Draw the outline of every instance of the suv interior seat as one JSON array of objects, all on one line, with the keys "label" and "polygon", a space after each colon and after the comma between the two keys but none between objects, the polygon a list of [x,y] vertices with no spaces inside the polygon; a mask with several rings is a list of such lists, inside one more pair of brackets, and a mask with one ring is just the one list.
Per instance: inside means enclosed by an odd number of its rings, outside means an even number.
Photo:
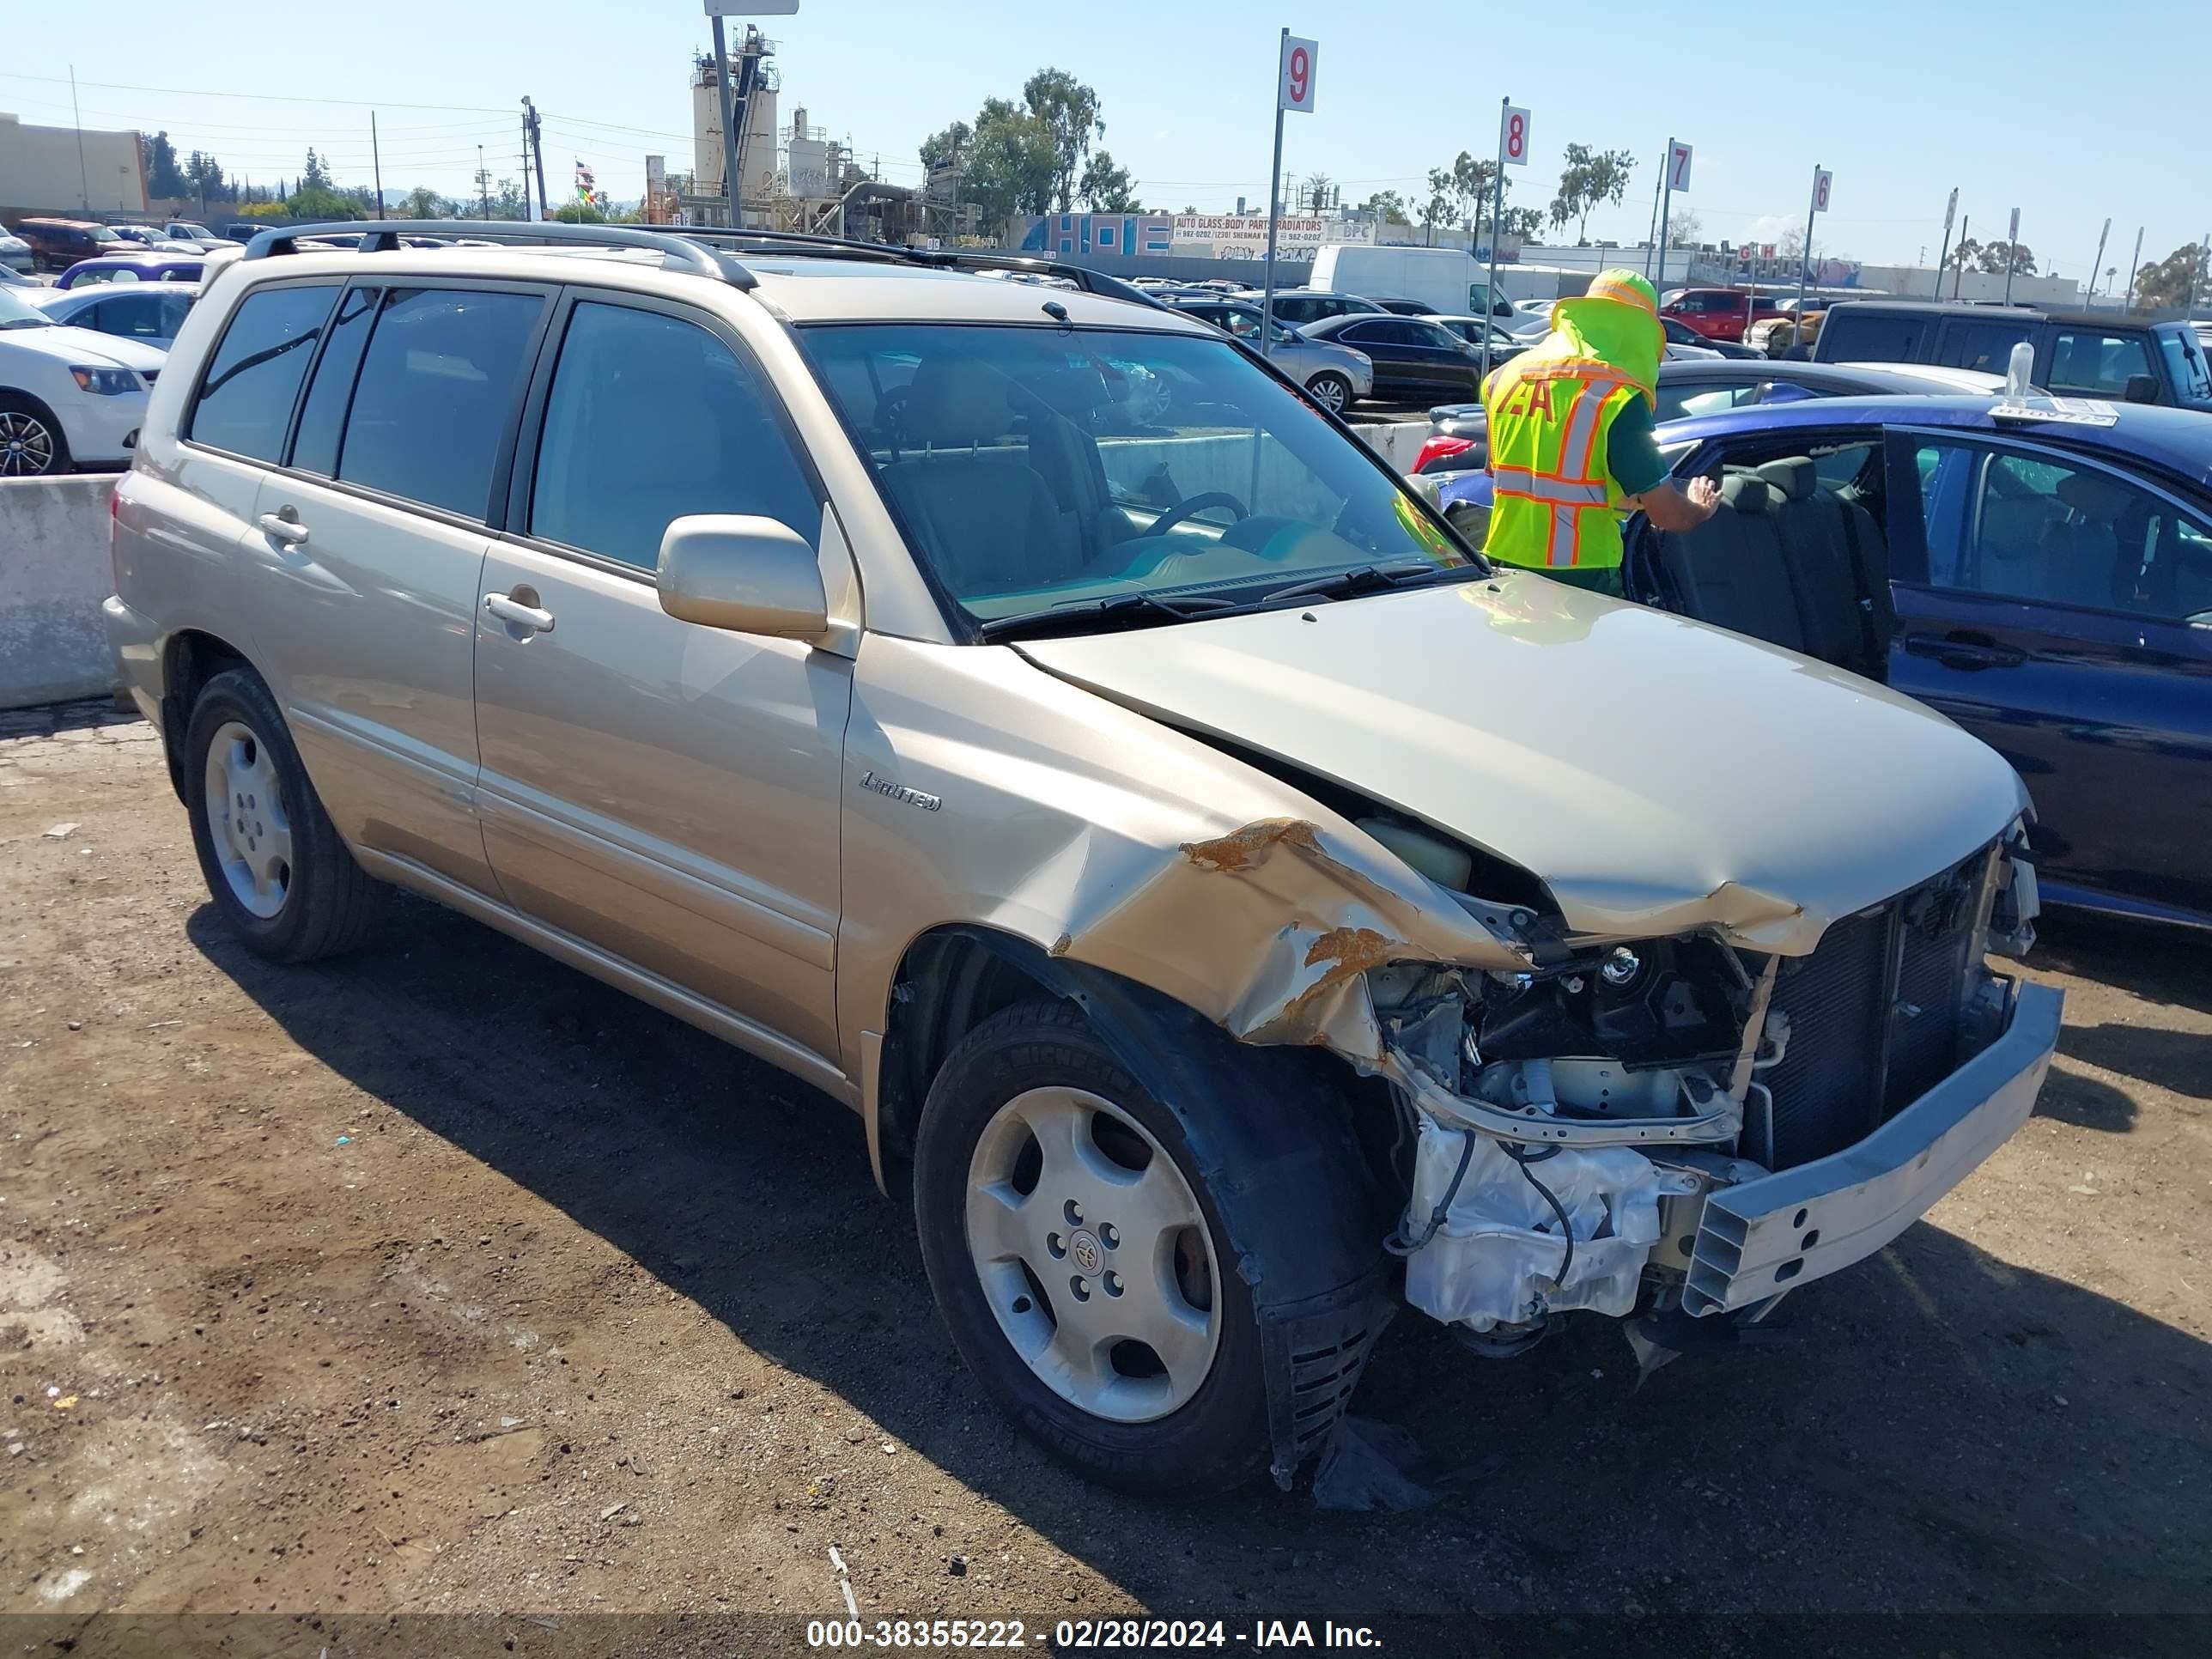
[{"label": "suv interior seat", "polygon": [[1861,604],[1857,562],[1844,505],[1821,487],[1813,459],[1796,457],[1765,463],[1756,471],[1778,494],[1774,508],[1783,554],[1798,607],[1807,654],[1860,672],[1869,668],[1866,614]]},{"label": "suv interior seat", "polygon": [[1659,537],[1660,558],[1675,591],[1696,618],[1800,652],[1808,648],[1800,610],[1783,555],[1772,486],[1753,472],[1733,469],[1725,471],[1721,486],[1723,507],[1694,532]]},{"label": "suv interior seat", "polygon": [[1030,463],[1030,446],[1008,443],[1015,425],[1011,381],[996,369],[971,357],[926,359],[915,373],[902,423],[908,442],[921,448],[881,468],[882,483],[902,510],[913,517],[932,546],[958,552],[960,563],[939,572],[957,596],[1012,591],[1068,580],[1083,568],[1083,538],[1075,513],[1063,510],[1043,475]]}]

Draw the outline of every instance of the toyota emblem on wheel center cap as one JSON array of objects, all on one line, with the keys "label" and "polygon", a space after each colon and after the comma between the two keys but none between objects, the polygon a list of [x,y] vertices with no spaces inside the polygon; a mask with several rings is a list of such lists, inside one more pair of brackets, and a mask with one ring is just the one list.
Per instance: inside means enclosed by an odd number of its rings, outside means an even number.
[{"label": "toyota emblem on wheel center cap", "polygon": [[1095,1275],[1103,1268],[1103,1249],[1097,1237],[1091,1231],[1085,1230],[1074,1232],[1069,1240],[1069,1255],[1079,1271],[1085,1275]]}]

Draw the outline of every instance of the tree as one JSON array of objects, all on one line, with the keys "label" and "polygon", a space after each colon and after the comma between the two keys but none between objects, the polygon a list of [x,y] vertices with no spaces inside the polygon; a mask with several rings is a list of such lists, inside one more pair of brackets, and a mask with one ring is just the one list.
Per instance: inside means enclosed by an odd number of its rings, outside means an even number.
[{"label": "tree", "polygon": [[2027,245],[1998,240],[1980,245],[1977,250],[1977,263],[1974,268],[1984,273],[2004,274],[2009,265],[2012,275],[2036,275],[2037,260]]},{"label": "tree", "polygon": [[490,193],[490,217],[500,220],[526,220],[532,216],[526,191],[513,178],[501,178],[492,186]]},{"label": "tree", "polygon": [[1685,207],[1671,210],[1668,221],[1668,246],[1673,249],[1695,248],[1700,246],[1702,222],[1693,210]]},{"label": "tree", "polygon": [[1328,173],[1317,172],[1309,176],[1305,183],[1305,192],[1310,204],[1310,211],[1317,215],[1327,210],[1333,204],[1333,193],[1338,190],[1334,181]]},{"label": "tree", "polygon": [[303,181],[283,204],[286,213],[298,218],[345,220],[373,216],[373,203],[370,191],[360,188],[343,190],[326,185],[308,185]]},{"label": "tree", "polygon": [[332,181],[326,165],[311,146],[307,150],[305,168],[299,182],[299,187],[302,191],[329,188]]},{"label": "tree", "polygon": [[980,207],[985,230],[1000,234],[1015,214],[1042,214],[1050,211],[1057,181],[1060,154],[1053,131],[1048,123],[1030,111],[1000,99],[987,100],[975,124],[962,188],[963,198]]},{"label": "tree", "polygon": [[[1059,211],[1069,211],[1080,167],[1090,157],[1093,138],[1102,137],[1104,131],[1097,94],[1063,70],[1048,68],[1036,72],[1023,86],[1023,98],[1025,109],[1048,131],[1054,155],[1053,192]],[[1042,206],[1034,211],[1051,210]]]},{"label": "tree", "polygon": [[2208,277],[2212,277],[2212,260],[2208,260],[2203,245],[2191,243],[2178,247],[2163,260],[2142,265],[2136,276],[2136,305],[2148,309],[2177,309],[2188,305],[2192,291],[2204,293]]},{"label": "tree", "polygon": [[1086,210],[1109,212],[1128,212],[1137,210],[1140,205],[1128,172],[1115,163],[1109,153],[1102,149],[1090,159],[1076,191]]},{"label": "tree", "polygon": [[234,199],[237,192],[226,179],[222,169],[213,156],[194,149],[183,167],[183,176],[191,193],[198,198],[204,213],[210,203]]},{"label": "tree", "polygon": [[461,216],[457,203],[424,186],[417,186],[408,192],[398,204],[398,216],[411,219],[439,219]]},{"label": "tree", "polygon": [[1570,221],[1576,224],[1577,243],[1586,240],[1587,218],[1590,211],[1601,202],[1619,206],[1626,193],[1635,164],[1635,157],[1626,150],[1594,152],[1587,144],[1570,143],[1565,151],[1566,164],[1560,177],[1559,188],[1550,211],[1551,222],[1562,229]]},{"label": "tree", "polygon": [[1434,228],[1449,217],[1456,198],[1456,183],[1451,172],[1443,168],[1431,168],[1427,177],[1428,197],[1422,207],[1420,222],[1431,240]]},{"label": "tree", "polygon": [[142,137],[141,143],[149,197],[157,200],[173,200],[188,196],[191,185],[179,165],[175,149],[166,131],[160,131],[149,138]]},{"label": "tree", "polygon": [[1358,210],[1371,216],[1380,223],[1401,222],[1407,221],[1407,207],[1401,193],[1395,191],[1384,191],[1371,194]]},{"label": "tree", "polygon": [[955,121],[941,131],[925,138],[919,148],[920,159],[925,167],[933,171],[940,167],[959,165],[974,136],[973,129],[965,121]]},{"label": "tree", "polygon": [[563,204],[555,211],[555,219],[561,222],[573,224],[599,224],[607,222],[607,215],[596,205],[573,200]]},{"label": "tree", "polygon": [[1500,221],[1504,234],[1519,237],[1524,240],[1533,240],[1540,234],[1544,222],[1544,215],[1541,210],[1532,208],[1506,208]]},{"label": "tree", "polygon": [[1983,250],[1983,245],[1970,237],[1961,239],[1945,260],[1945,268],[1961,271],[1978,268],[1977,262]]}]

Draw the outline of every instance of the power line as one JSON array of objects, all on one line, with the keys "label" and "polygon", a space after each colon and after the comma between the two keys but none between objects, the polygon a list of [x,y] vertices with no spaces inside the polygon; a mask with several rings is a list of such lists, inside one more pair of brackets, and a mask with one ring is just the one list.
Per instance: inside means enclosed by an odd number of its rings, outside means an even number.
[{"label": "power line", "polygon": [[[82,86],[191,97],[247,100],[341,106],[352,107],[431,110],[455,112],[506,115],[507,111],[492,106],[467,106],[258,93],[214,92],[204,89],[159,87],[127,83],[99,82],[87,80],[76,83]],[[0,78],[59,85],[70,84],[66,78],[25,75],[15,72],[0,72]]]}]

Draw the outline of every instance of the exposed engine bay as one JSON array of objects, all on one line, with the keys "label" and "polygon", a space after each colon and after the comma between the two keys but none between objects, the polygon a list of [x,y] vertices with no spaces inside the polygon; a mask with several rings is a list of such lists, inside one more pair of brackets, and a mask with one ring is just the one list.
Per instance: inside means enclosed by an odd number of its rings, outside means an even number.
[{"label": "exposed engine bay", "polygon": [[1486,1353],[1519,1352],[1567,1314],[1714,1313],[1724,1302],[1691,1287],[1708,1198],[1718,1192],[1846,1151],[1989,1044],[2003,1027],[2006,983],[1984,965],[1984,950],[2024,950],[2033,911],[2032,871],[2017,879],[2009,845],[1993,845],[1899,898],[1837,923],[1809,957],[1764,954],[1727,944],[1717,933],[1544,951],[1526,972],[1401,965],[1370,973],[1369,988],[1385,1038],[1382,1065],[1413,1140],[1407,1210],[1388,1248],[1407,1261],[1406,1298]]}]

